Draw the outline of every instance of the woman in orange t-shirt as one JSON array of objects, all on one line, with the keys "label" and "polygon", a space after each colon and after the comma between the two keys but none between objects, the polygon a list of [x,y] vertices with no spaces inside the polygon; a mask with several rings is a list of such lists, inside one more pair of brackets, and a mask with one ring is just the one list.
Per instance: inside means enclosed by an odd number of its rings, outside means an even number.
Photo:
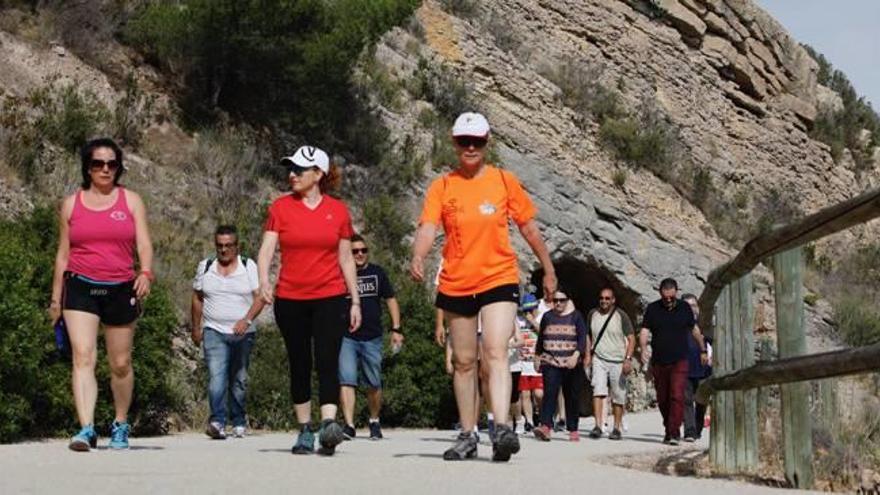
[{"label": "woman in orange t-shirt", "polygon": [[476,457],[477,441],[471,434],[478,405],[475,399],[478,317],[482,325],[482,365],[488,367],[491,408],[498,425],[493,443],[493,461],[506,461],[520,449],[518,438],[507,423],[511,390],[511,376],[508,370],[508,344],[519,301],[519,276],[516,256],[509,239],[509,220],[515,222],[524,238],[540,261],[544,270],[544,294],[554,294],[557,282],[553,265],[534,218],[537,210],[515,175],[485,163],[485,149],[489,139],[489,125],[484,116],[476,113],[464,113],[457,118],[452,131],[453,142],[459,161],[457,169],[438,178],[429,186],[414,243],[410,272],[415,281],[424,281],[424,260],[434,242],[438,225],[442,224],[446,236],[436,304],[445,313],[452,341],[455,392],[462,429],[456,444],[444,453],[444,460],[458,460]]}]

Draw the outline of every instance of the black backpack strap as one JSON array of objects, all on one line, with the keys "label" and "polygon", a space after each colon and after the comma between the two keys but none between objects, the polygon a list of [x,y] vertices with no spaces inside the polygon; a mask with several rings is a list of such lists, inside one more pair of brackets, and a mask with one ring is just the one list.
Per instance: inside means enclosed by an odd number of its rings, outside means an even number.
[{"label": "black backpack strap", "polygon": [[608,324],[615,314],[617,310],[616,306],[610,313],[608,317],[605,320],[596,339],[591,348],[591,355],[595,353],[595,351],[605,332]]},{"label": "black backpack strap", "polygon": [[203,271],[203,274],[207,273],[214,262],[216,258],[214,257],[210,257],[209,259],[208,257]]}]

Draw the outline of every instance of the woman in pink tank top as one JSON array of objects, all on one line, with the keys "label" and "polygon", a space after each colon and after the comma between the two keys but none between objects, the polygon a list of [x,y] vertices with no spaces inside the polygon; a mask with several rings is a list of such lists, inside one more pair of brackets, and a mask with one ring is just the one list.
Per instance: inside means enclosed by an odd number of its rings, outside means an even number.
[{"label": "woman in pink tank top", "polygon": [[[86,144],[81,151],[83,187],[62,201],[59,222],[59,243],[56,259],[49,315],[54,323],[62,317],[70,337],[73,359],[72,384],[75,404],[81,429],[71,440],[69,447],[76,451],[87,451],[96,446],[97,438],[94,426],[94,413],[97,396],[95,371],[98,328],[103,325],[110,369],[115,411],[109,446],[116,449],[127,449],[129,428],[127,414],[131,403],[134,379],[131,358],[135,324],[139,313],[140,301],[148,295],[154,278],[151,271],[153,254],[147,224],[145,207],[139,195],[119,185],[119,180],[124,171],[122,150],[111,139],[96,139]],[[135,273],[135,252],[140,266]]]}]

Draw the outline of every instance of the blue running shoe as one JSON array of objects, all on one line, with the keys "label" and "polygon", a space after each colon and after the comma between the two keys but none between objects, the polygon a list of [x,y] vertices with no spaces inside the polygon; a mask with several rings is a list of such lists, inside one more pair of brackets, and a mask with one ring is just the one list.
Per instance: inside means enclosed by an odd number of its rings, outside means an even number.
[{"label": "blue running shoe", "polygon": [[129,440],[128,440],[130,429],[129,423],[125,422],[121,423],[114,421],[111,427],[111,439],[109,443],[109,448],[116,450],[129,449]]},{"label": "blue running shoe", "polygon": [[96,447],[97,443],[97,434],[94,429],[93,425],[89,424],[81,428],[79,432],[71,438],[69,445],[70,450],[81,452],[87,452]]},{"label": "blue running shoe", "polygon": [[308,424],[302,427],[295,443],[291,450],[292,454],[303,455],[313,454],[314,450],[314,434]]}]

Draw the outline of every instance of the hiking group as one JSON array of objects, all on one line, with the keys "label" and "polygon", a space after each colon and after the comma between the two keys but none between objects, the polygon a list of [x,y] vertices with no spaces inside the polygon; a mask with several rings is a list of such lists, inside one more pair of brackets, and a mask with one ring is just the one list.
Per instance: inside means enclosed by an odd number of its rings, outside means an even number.
[{"label": "hiking group", "polygon": [[[682,422],[686,441],[700,437],[705,410],[693,405],[694,388],[708,375],[708,345],[696,324],[696,297],[679,298],[677,282],[668,278],[659,283],[660,299],[647,305],[638,334],[611,286],[602,288],[595,307],[584,316],[574,305],[572,289],[558,284],[554,266],[535,219],[538,210],[515,174],[485,162],[490,136],[489,122],[478,113],[464,113],[457,118],[450,133],[459,163],[429,184],[414,239],[408,274],[418,282],[426,281],[426,263],[440,227],[444,233],[441,262],[436,278],[437,342],[446,348],[461,429],[443,459],[459,460],[477,457],[479,418],[485,402],[494,461],[507,461],[520,450],[520,435],[532,432],[537,440],[550,441],[554,431],[566,430],[570,441],[579,441],[580,401],[587,379],[592,389],[595,425],[588,436],[599,439],[605,432],[605,403],[614,417],[608,439],[623,438],[627,385],[638,341],[642,364],[650,363],[667,444],[678,444]],[[201,261],[194,270],[190,336],[202,346],[208,377],[207,393],[210,412],[206,433],[217,440],[247,435],[246,397],[250,354],[256,340],[256,318],[270,304],[287,353],[291,397],[299,430],[291,452],[331,455],[343,441],[355,438],[355,389],[366,384],[369,438],[383,439],[380,421],[382,398],[383,305],[389,312],[391,352],[399,352],[404,342],[402,317],[390,279],[383,268],[370,262],[367,240],[355,233],[347,205],[330,194],[340,186],[341,172],[322,149],[305,145],[283,160],[291,191],[270,204],[256,261],[240,255],[237,227],[223,224],[214,231],[215,255]],[[96,139],[81,149],[82,186],[61,202],[60,231],[49,311],[52,321],[69,335],[72,358],[72,388],[80,429],[69,442],[70,450],[88,451],[98,445],[95,427],[97,336],[102,326],[110,365],[115,412],[109,448],[129,448],[128,411],[133,395],[132,343],[141,304],[155,279],[152,271],[153,255],[144,203],[136,193],[121,186],[123,151],[110,139]],[[510,239],[511,221],[539,261],[543,272],[539,298],[522,290],[517,256]],[[317,373],[318,422],[312,420],[312,372]],[[276,252],[281,252],[276,276],[272,276]],[[340,404],[343,422],[336,421]]]}]

